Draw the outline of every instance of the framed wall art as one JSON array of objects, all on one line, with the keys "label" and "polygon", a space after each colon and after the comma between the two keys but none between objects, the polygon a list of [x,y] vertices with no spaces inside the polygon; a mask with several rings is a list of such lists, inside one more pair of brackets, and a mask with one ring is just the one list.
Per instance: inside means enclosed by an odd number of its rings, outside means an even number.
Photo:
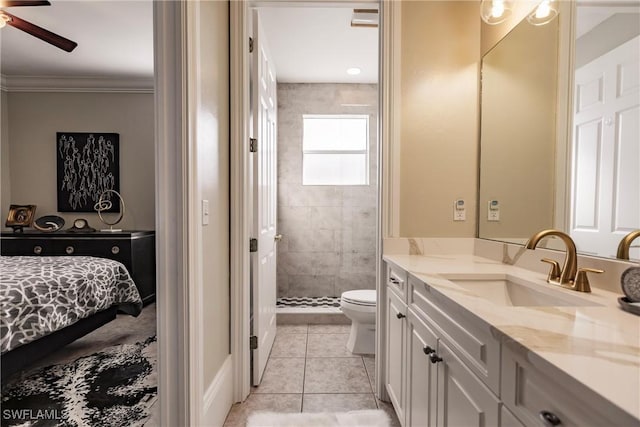
[{"label": "framed wall art", "polygon": [[15,205],[11,204],[5,226],[12,228],[14,232],[22,232],[24,227],[29,227],[32,225],[35,215],[36,205]]},{"label": "framed wall art", "polygon": [[[57,198],[58,212],[95,212],[94,207],[103,193],[108,190],[119,191],[119,133],[88,133],[58,132],[56,136],[57,168]],[[110,209],[104,212],[120,212],[120,203],[113,203]]]}]

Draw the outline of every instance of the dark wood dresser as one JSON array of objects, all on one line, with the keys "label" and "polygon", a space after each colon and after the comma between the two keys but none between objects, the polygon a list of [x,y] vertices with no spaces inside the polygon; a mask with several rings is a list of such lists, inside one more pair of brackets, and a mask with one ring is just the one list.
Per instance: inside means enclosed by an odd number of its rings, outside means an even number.
[{"label": "dark wood dresser", "polygon": [[2,232],[0,243],[0,254],[8,256],[16,255],[27,256],[93,256],[111,259],[121,262],[127,268],[135,283],[145,304],[155,300],[156,279],[155,262],[155,231],[92,232],[72,232],[62,231],[50,233],[46,233],[35,231],[25,231],[22,233]]}]

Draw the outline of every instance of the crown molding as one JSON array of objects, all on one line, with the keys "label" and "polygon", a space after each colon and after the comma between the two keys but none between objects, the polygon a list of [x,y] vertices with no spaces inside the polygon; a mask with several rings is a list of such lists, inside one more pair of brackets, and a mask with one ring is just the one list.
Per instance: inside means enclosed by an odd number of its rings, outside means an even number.
[{"label": "crown molding", "polygon": [[12,76],[0,75],[0,90],[8,92],[47,92],[96,93],[154,93],[154,83],[153,78],[118,78],[84,77],[65,77],[43,76]]}]

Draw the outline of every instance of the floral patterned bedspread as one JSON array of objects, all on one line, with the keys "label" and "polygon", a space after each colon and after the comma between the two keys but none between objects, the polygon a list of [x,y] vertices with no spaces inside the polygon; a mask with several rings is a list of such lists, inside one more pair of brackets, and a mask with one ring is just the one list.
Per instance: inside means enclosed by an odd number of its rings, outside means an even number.
[{"label": "floral patterned bedspread", "polygon": [[141,298],[129,273],[121,263],[107,259],[83,256],[39,257],[35,256],[0,256],[0,352],[4,353],[111,307],[116,304],[121,311],[136,316],[140,313],[142,306]]}]

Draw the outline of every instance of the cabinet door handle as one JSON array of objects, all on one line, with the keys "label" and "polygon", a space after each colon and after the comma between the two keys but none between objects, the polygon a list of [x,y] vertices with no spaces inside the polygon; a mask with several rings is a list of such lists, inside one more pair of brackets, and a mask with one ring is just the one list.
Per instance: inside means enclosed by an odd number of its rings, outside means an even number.
[{"label": "cabinet door handle", "polygon": [[432,364],[434,364],[442,361],[444,360],[435,353],[431,353],[429,357]]},{"label": "cabinet door handle", "polygon": [[396,315],[397,318],[400,319],[404,318],[407,316],[402,313],[398,312]]},{"label": "cabinet door handle", "polygon": [[35,246],[33,250],[34,253],[38,255],[42,253],[42,247],[40,246]]},{"label": "cabinet door handle", "polygon": [[546,426],[556,426],[561,424],[561,422],[560,418],[551,412],[549,411],[543,410],[539,412],[539,417],[543,422]]},{"label": "cabinet door handle", "polygon": [[74,253],[74,247],[72,246],[67,246],[65,250],[66,253],[70,255]]},{"label": "cabinet door handle", "polygon": [[114,254],[114,255],[119,253],[120,252],[120,248],[117,246],[113,246],[111,249],[112,254]]},{"label": "cabinet door handle", "polygon": [[390,277],[389,280],[389,282],[395,285],[399,285],[400,283],[400,282],[397,278],[393,277]]},{"label": "cabinet door handle", "polygon": [[435,350],[429,346],[425,346],[423,350],[425,354],[429,355],[435,352]]}]

